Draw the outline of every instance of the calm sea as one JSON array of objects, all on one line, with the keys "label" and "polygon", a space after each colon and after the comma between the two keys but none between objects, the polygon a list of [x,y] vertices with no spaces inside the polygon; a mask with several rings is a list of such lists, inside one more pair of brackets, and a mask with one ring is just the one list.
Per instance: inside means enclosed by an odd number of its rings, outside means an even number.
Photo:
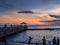
[{"label": "calm sea", "polygon": [[[51,31],[50,30],[32,30],[30,31],[28,30],[28,31],[22,32],[11,36],[8,36],[6,39],[7,42],[6,42],[7,44],[13,44],[13,45],[29,45],[27,44],[28,43],[28,40],[30,35],[32,37],[32,40],[31,43],[36,43],[37,42],[37,43],[42,43],[42,39],[44,35],[46,37],[46,42],[48,43],[49,41],[52,41],[53,38],[55,36],[55,37],[59,37],[60,38],[60,30],[51,30]],[[44,27],[29,27],[29,28],[44,28]],[[49,27],[52,28],[52,27]],[[34,44],[31,44],[34,45]],[[46,27],[45,28],[46,28]],[[54,28],[55,28],[55,27]],[[57,27],[56,27],[57,28]]]}]

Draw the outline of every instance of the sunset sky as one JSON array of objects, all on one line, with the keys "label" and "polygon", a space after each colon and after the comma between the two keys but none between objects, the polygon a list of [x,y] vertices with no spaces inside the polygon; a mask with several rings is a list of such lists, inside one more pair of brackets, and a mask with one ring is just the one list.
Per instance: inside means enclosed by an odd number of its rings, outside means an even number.
[{"label": "sunset sky", "polygon": [[52,26],[50,25],[54,26],[52,25],[58,26],[59,25],[60,27],[60,0],[0,0],[0,24],[18,24],[22,22],[27,22],[25,23],[30,24],[34,25],[32,24],[37,25],[47,25]]}]

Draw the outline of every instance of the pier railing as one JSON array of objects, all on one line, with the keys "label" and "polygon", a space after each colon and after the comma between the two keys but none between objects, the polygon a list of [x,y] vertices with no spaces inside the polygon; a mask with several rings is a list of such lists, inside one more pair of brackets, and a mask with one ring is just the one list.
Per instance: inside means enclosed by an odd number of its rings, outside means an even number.
[{"label": "pier railing", "polygon": [[17,26],[15,27],[9,27],[3,28],[5,27],[1,28],[0,29],[0,37],[2,37],[12,34],[19,32],[22,32],[26,30],[26,26]]}]

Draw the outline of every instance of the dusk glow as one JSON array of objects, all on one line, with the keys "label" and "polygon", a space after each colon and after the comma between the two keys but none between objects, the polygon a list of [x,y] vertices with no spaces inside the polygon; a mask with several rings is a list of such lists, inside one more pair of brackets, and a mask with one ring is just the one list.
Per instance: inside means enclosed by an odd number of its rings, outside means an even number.
[{"label": "dusk glow", "polygon": [[0,45],[60,45],[60,0],[0,0]]},{"label": "dusk glow", "polygon": [[[43,1],[45,0],[41,1],[43,0],[28,0],[30,1],[26,0],[5,0],[7,1],[1,0],[1,1],[0,5],[1,3],[0,7],[1,11],[0,9],[0,24],[18,24],[22,22],[26,22],[28,24],[32,24],[37,25],[35,24],[40,25],[57,25],[58,22],[59,24],[60,20],[59,19],[60,19],[60,18],[52,17],[49,15],[53,15],[60,16],[60,2],[59,4],[60,1],[58,0],[49,0]],[[59,20],[55,22],[53,21],[55,20]],[[4,2],[4,3],[3,4],[3,2]]]}]

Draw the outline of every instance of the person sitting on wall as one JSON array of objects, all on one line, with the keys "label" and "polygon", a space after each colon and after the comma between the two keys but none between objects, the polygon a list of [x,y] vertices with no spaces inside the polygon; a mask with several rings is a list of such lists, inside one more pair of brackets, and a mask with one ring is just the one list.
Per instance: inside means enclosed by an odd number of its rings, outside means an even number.
[{"label": "person sitting on wall", "polygon": [[60,43],[59,38],[58,36],[56,44],[59,45],[59,41]]},{"label": "person sitting on wall", "polygon": [[53,45],[56,45],[56,37],[54,37],[52,41]]},{"label": "person sitting on wall", "polygon": [[33,37],[29,37],[28,45],[29,44],[30,45],[32,38]]},{"label": "person sitting on wall", "polygon": [[43,41],[43,45],[46,45],[46,40],[44,35],[42,41]]}]

